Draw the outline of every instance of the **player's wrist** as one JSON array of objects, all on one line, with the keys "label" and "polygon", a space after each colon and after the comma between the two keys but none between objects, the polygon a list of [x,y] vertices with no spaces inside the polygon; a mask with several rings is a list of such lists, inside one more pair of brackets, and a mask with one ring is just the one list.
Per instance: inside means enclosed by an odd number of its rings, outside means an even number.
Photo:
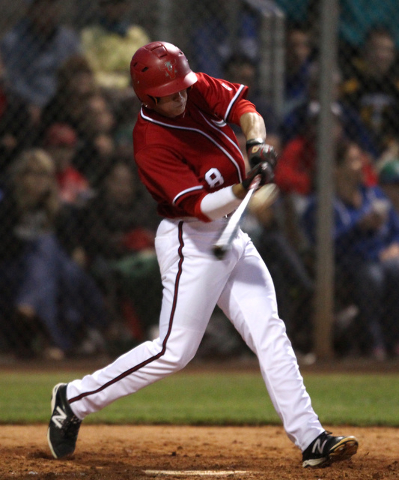
[{"label": "player's wrist", "polygon": [[240,183],[241,184],[237,184],[233,185],[232,190],[232,191],[236,198],[240,199],[241,200],[244,198],[247,192],[247,191],[244,186]]},{"label": "player's wrist", "polygon": [[252,138],[247,140],[246,143],[246,150],[248,151],[252,146],[259,145],[265,143],[265,141],[263,138],[259,137],[255,138]]}]

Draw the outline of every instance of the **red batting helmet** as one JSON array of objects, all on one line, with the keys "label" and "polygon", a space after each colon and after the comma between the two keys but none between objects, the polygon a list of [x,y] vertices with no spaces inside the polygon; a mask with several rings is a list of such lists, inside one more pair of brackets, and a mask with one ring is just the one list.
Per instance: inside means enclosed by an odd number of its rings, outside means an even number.
[{"label": "red batting helmet", "polygon": [[194,84],[197,80],[195,73],[190,69],[187,59],[182,51],[177,47],[172,44],[165,42],[158,41],[152,42],[138,49],[132,58],[130,66],[130,71],[134,90],[139,99],[146,105],[150,107],[154,107],[156,103],[154,98],[170,95],[176,93],[189,87]]}]

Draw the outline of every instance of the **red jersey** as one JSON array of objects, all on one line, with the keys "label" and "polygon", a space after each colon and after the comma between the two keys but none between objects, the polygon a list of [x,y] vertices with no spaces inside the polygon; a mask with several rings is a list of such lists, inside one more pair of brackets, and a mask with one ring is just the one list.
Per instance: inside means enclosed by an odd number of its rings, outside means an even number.
[{"label": "red jersey", "polygon": [[[315,144],[311,141],[303,136],[297,136],[288,142],[281,155],[275,171],[275,182],[282,192],[287,193],[297,193],[303,195],[308,195],[313,192],[314,188],[317,152]],[[362,152],[363,164],[364,183],[368,186],[373,186],[377,184],[377,175],[367,154]]]},{"label": "red jersey", "polygon": [[248,88],[243,85],[235,84],[211,77],[203,73],[197,73],[198,80],[188,91],[187,105],[184,114],[174,119],[165,117],[150,109],[142,107],[133,131],[133,142],[135,159],[141,180],[158,204],[158,213],[165,217],[174,218],[187,216],[200,218],[205,221],[210,220],[200,212],[198,206],[203,197],[207,194],[242,181],[245,177],[245,163],[235,135],[228,122],[239,124],[239,119],[235,112],[238,103],[246,102],[253,107],[245,98]]},{"label": "red jersey", "polygon": [[307,195],[311,193],[313,186],[314,174],[316,158],[316,149],[314,143],[303,136],[297,136],[288,142],[282,152],[278,163],[275,170],[275,182],[282,192],[292,193],[295,192],[303,195]]}]

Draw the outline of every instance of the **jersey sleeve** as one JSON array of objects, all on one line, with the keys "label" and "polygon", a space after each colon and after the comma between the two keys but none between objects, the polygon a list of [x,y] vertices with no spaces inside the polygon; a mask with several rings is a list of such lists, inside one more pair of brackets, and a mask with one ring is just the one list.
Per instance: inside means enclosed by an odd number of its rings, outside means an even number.
[{"label": "jersey sleeve", "polygon": [[225,80],[214,78],[204,73],[197,73],[198,81],[194,84],[190,93],[198,107],[215,115],[226,122],[233,123],[239,125],[239,119],[242,114],[251,111],[257,112],[255,106],[250,102],[246,98],[248,91],[247,86],[229,82]]},{"label": "jersey sleeve", "polygon": [[138,172],[142,181],[162,209],[162,205],[172,205],[181,211],[181,215],[200,217],[201,220],[209,221],[208,217],[203,218],[197,206],[207,193],[202,185],[198,180],[195,174],[184,161],[184,158],[178,158],[175,152],[162,146],[151,145],[152,146],[143,149],[135,155],[136,162],[138,167]]}]

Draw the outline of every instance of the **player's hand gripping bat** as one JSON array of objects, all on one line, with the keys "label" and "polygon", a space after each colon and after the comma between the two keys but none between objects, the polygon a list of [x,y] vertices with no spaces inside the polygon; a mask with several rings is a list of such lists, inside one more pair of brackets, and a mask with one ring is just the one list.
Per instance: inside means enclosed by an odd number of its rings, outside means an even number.
[{"label": "player's hand gripping bat", "polygon": [[[250,145],[249,153],[252,169],[248,174],[247,178],[241,183],[247,191],[246,195],[240,205],[230,218],[227,224],[223,230],[219,238],[213,247],[213,253],[219,259],[223,259],[226,253],[230,248],[233,241],[237,234],[241,221],[253,194],[262,186],[271,183],[274,177],[274,169],[277,162],[277,157],[272,146],[257,143]],[[270,204],[276,196],[277,186],[264,193],[264,197],[270,197]]]},{"label": "player's hand gripping bat", "polygon": [[227,224],[223,230],[218,240],[213,247],[213,252],[215,256],[219,259],[223,259],[226,253],[230,248],[233,241],[238,231],[243,216],[249,202],[252,196],[258,187],[260,182],[259,176],[254,178],[243,200],[239,206],[230,218]]}]

